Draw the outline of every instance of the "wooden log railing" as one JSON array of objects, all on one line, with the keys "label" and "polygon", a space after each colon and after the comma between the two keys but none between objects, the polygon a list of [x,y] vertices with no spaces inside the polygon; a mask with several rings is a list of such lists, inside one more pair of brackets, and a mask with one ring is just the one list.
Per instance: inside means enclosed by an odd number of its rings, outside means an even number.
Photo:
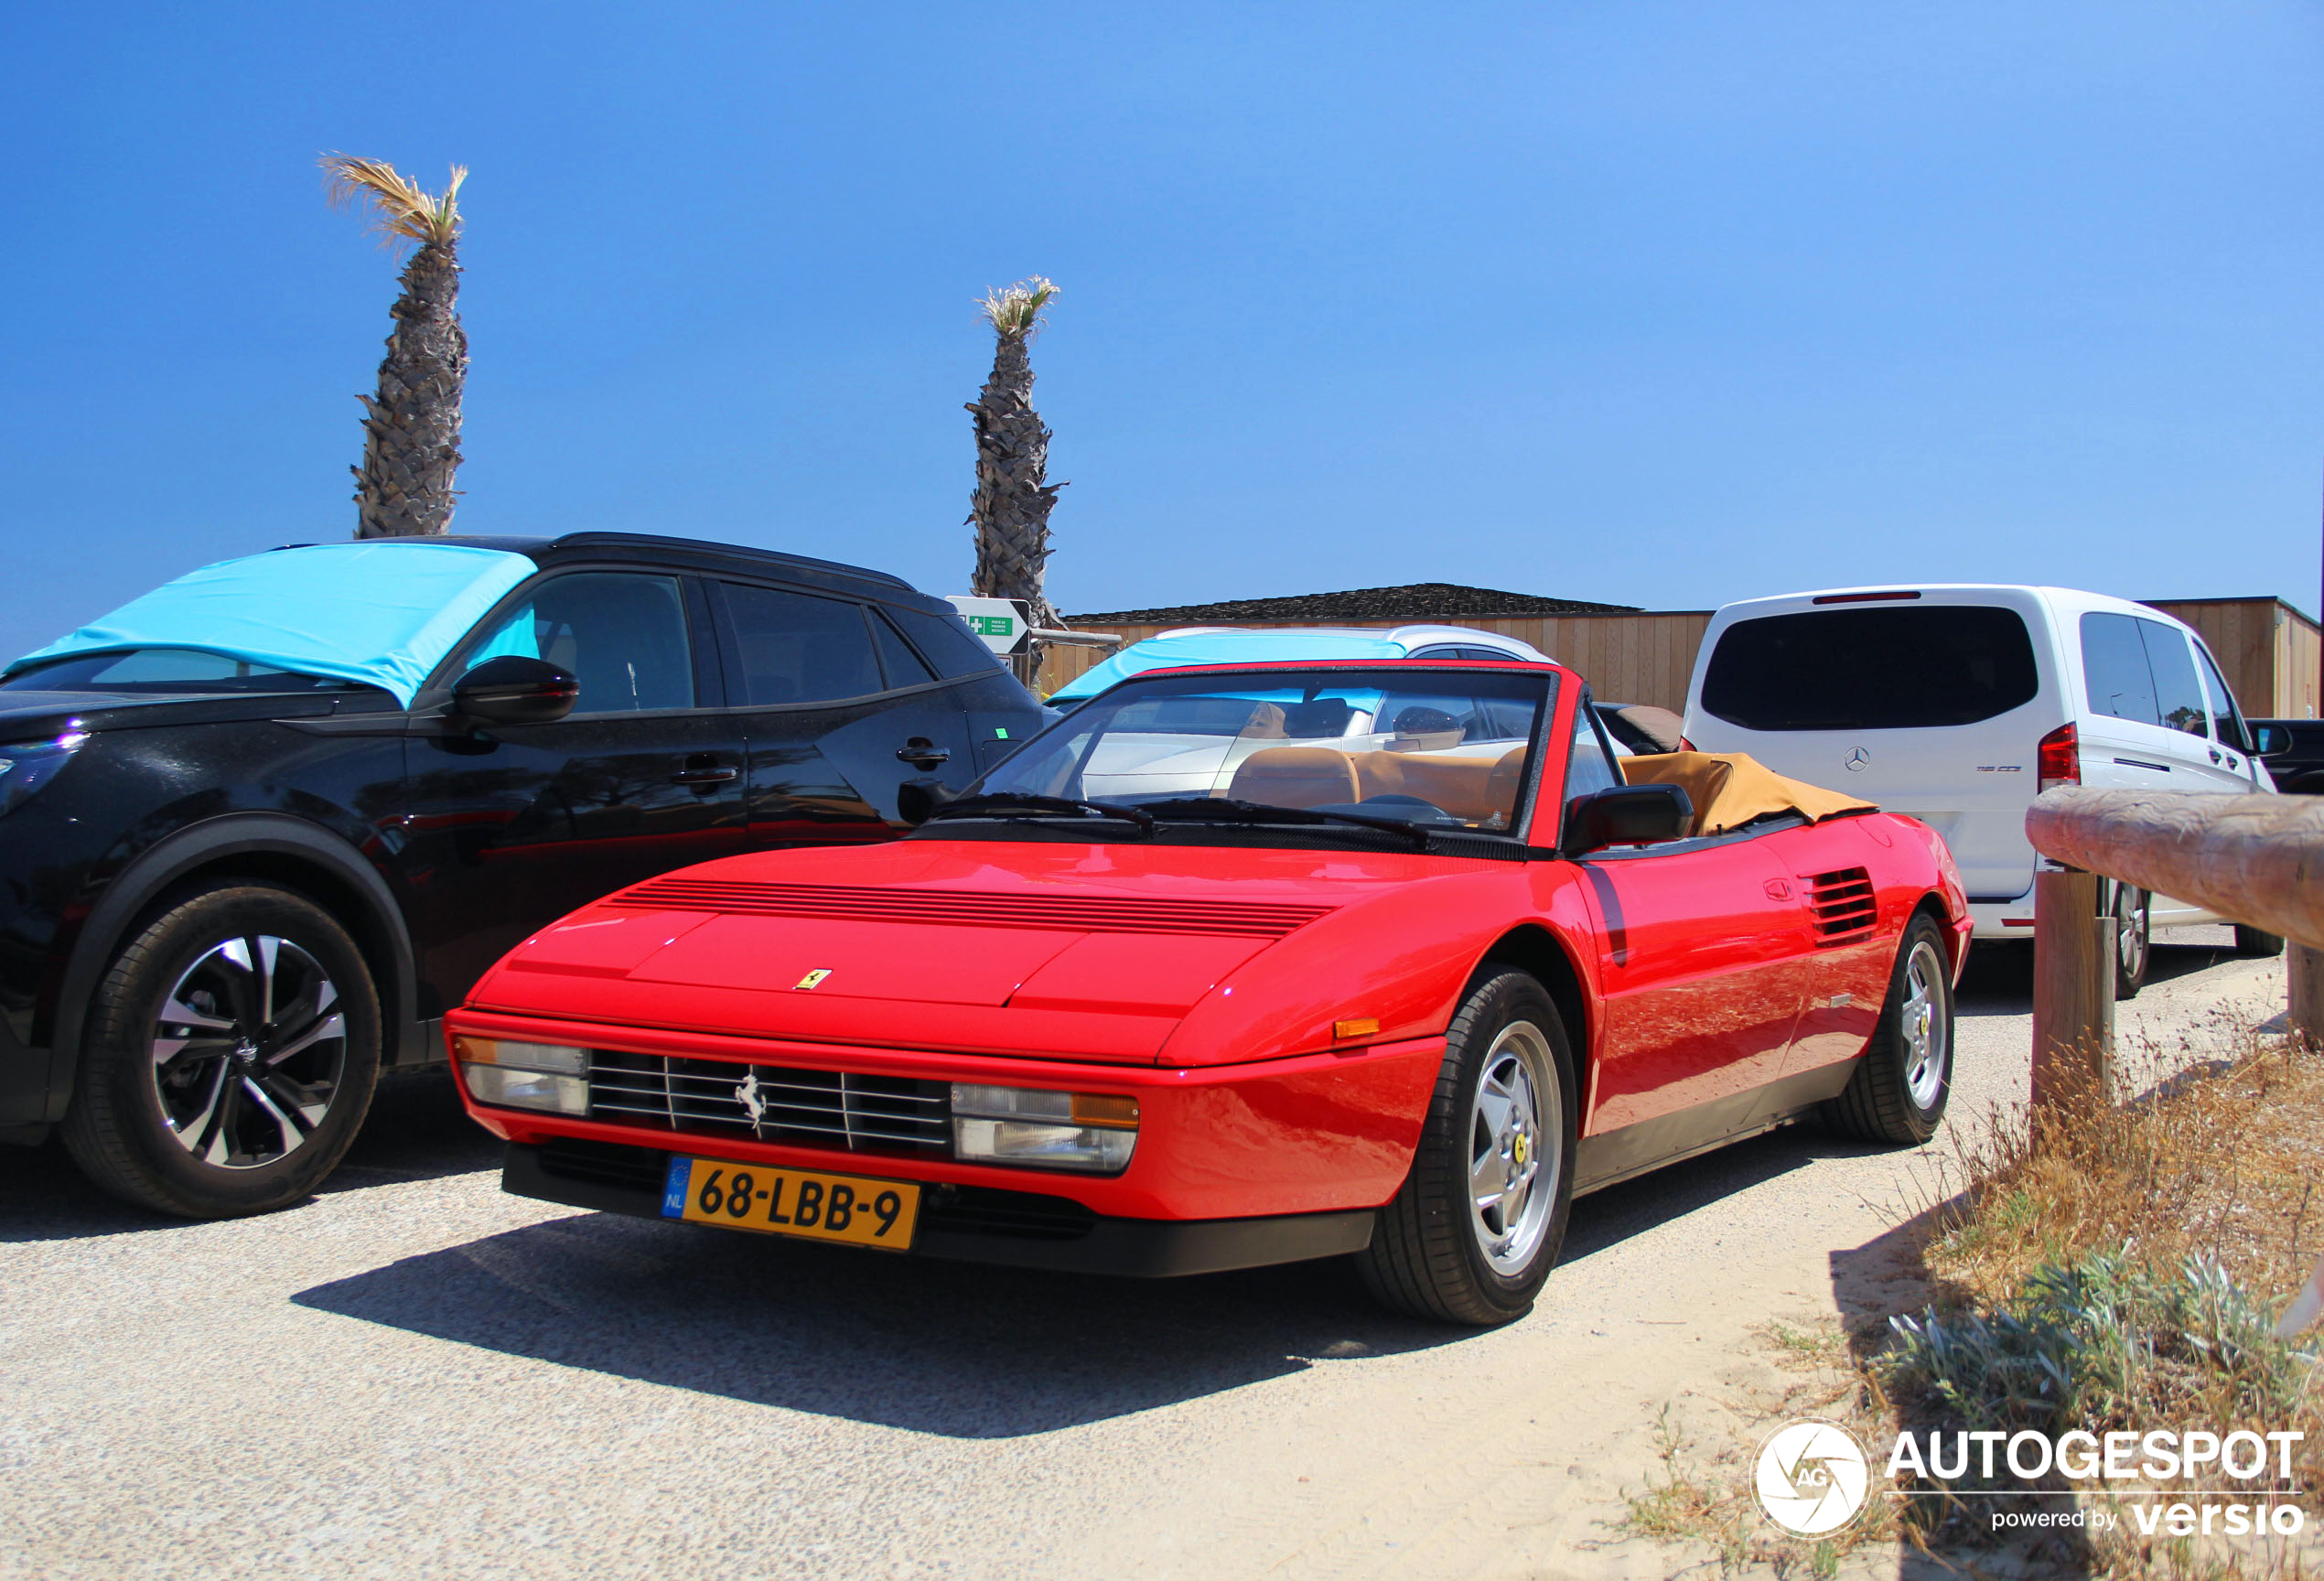
[{"label": "wooden log railing", "polygon": [[2066,869],[2037,875],[2034,1094],[2037,1110],[2076,1087],[2103,1082],[2112,1045],[2114,938],[2112,917],[2102,914],[2100,877],[2191,903],[2238,923],[2285,937],[2289,943],[2289,1023],[2295,1035],[2324,1044],[2324,797],[2060,790],[2042,793],[2027,814],[2026,830],[2037,850]]}]

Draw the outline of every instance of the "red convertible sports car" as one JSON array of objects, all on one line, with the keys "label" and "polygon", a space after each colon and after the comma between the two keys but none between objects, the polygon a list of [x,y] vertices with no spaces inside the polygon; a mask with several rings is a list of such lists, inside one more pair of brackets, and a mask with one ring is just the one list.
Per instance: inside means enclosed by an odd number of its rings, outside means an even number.
[{"label": "red convertible sports car", "polygon": [[505,1188],[551,1201],[928,1255],[1152,1276],[1351,1253],[1376,1296],[1415,1316],[1486,1325],[1524,1313],[1556,1258],[1573,1197],[1811,1113],[1866,1139],[1912,1145],[1940,1124],[1951,1079],[1953,985],[1971,921],[1948,851],[1927,826],[1732,758],[1691,753],[1616,758],[1575,674],[1553,664],[1402,661],[1224,667],[1150,673],[1087,702],[1010,758],[895,844],[744,855],[650,879],[586,907],[523,942],[482,979],[447,1027],[470,1112],[506,1140]]}]

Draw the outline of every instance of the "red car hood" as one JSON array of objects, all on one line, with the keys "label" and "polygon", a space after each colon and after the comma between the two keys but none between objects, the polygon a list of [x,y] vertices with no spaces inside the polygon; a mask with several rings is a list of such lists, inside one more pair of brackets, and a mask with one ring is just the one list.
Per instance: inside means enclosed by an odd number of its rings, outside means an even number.
[{"label": "red car hood", "polygon": [[802,849],[734,857],[651,879],[565,918],[514,949],[470,994],[471,1008],[748,1036],[1143,1062],[1156,1060],[1178,1021],[1249,963],[1340,913],[1411,891],[1416,881],[1512,872],[1508,865],[1385,853],[915,840],[874,847]]}]

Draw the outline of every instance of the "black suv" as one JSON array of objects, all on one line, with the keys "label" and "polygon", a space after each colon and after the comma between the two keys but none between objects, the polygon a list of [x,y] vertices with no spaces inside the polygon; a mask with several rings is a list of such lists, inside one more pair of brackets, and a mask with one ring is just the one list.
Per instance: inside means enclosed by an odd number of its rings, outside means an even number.
[{"label": "black suv", "polygon": [[2324,719],[2254,719],[2247,722],[2256,740],[2256,755],[2282,792],[2324,795]]},{"label": "black suv", "polygon": [[[240,625],[223,608],[216,644],[180,637],[133,648],[143,600],[76,636],[102,650],[18,661],[0,684],[0,1141],[37,1144],[55,1126],[91,1178],[130,1201],[188,1217],[263,1212],[306,1196],[343,1156],[368,1106],[378,1070],[442,1060],[438,1018],[500,954],[544,923],[610,890],[685,864],[769,846],[888,840],[908,829],[898,803],[962,787],[1040,728],[1040,707],[945,604],[883,574],[779,554],[644,535],[578,532],[562,537],[396,540],[396,554],[488,549],[504,557],[470,609],[447,611],[400,683],[367,684],[360,662],[315,674],[266,647],[266,611]],[[317,653],[337,638],[328,586],[322,597],[274,602]],[[274,554],[225,565],[275,567]]]}]

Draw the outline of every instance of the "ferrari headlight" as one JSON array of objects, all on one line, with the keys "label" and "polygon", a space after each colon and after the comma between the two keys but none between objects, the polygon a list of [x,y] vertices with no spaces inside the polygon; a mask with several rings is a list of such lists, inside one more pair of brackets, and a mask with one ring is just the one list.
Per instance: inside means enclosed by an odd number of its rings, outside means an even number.
[{"label": "ferrari headlight", "polygon": [[0,816],[11,811],[55,778],[88,737],[87,732],[74,731],[48,740],[0,746]]},{"label": "ferrari headlight", "polygon": [[464,1036],[455,1037],[452,1046],[467,1089],[479,1102],[586,1116],[589,1109],[588,1052],[582,1048]]},{"label": "ferrari headlight", "polygon": [[952,1089],[955,1156],[961,1160],[1102,1173],[1118,1173],[1127,1166],[1135,1146],[1140,1113],[1135,1098],[954,1082]]}]

